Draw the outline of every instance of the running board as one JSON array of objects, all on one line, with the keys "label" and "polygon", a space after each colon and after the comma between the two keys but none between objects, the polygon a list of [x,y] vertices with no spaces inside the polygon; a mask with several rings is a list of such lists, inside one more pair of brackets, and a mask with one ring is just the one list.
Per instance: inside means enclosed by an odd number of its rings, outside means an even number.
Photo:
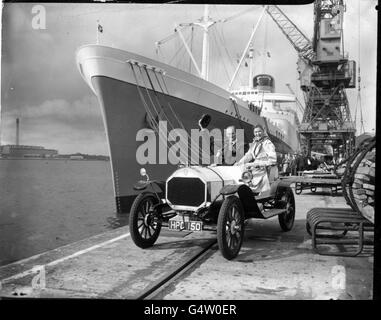
[{"label": "running board", "polygon": [[285,209],[279,209],[273,208],[275,209],[271,209],[267,211],[262,212],[262,214],[265,220],[266,219],[267,219],[274,216],[285,213],[286,212],[288,211]]}]

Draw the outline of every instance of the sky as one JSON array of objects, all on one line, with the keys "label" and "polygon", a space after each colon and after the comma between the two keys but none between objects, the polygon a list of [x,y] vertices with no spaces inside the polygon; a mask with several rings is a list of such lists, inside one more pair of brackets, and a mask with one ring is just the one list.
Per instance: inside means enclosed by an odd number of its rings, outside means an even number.
[{"label": "sky", "polygon": [[[42,4],[46,14],[46,21],[38,20],[40,29],[36,29],[37,3],[4,3],[2,13],[1,100],[0,144],[14,144],[16,139],[15,126],[16,117],[20,119],[20,144],[41,146],[57,149],[61,154],[77,152],[108,155],[106,135],[97,98],[82,79],[75,64],[75,52],[80,46],[97,42],[97,19],[103,28],[103,33],[98,33],[100,44],[133,52],[189,69],[189,60],[184,50],[179,50],[179,39],[174,39],[162,45],[158,54],[154,43],[172,34],[176,23],[193,22],[202,17],[204,9],[202,5],[171,4],[97,4],[53,3]],[[370,132],[375,129],[376,107],[377,26],[376,0],[347,0],[344,18],[344,49],[349,55],[350,60],[360,61],[361,71],[361,106],[365,131]],[[210,36],[212,62],[210,68],[210,80],[223,88],[227,88],[241,54],[246,46],[253,28],[262,12],[262,7],[258,5],[210,5],[209,16],[215,20],[233,17],[230,21],[216,23]],[[254,73],[266,72],[274,76],[277,92],[289,93],[286,83],[290,84],[300,101],[304,103],[299,84],[296,66],[297,55],[295,50],[269,16],[265,15],[254,36]],[[313,30],[313,4],[279,6],[287,16],[311,39]],[[346,90],[353,120],[357,104],[356,120],[358,131],[360,122],[357,88]],[[248,68],[243,68],[233,86],[247,85]],[[193,37],[193,49],[201,46],[201,37],[195,30]],[[184,30],[185,37],[190,39],[192,32]],[[201,54],[194,53],[197,60]]]}]

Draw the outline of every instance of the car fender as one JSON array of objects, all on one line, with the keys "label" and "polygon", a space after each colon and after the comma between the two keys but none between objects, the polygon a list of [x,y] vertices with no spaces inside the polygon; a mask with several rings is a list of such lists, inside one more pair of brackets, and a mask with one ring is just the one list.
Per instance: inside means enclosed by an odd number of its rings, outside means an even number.
[{"label": "car fender", "polygon": [[236,185],[227,185],[223,187],[220,191],[220,194],[224,196],[229,196],[234,194],[237,193],[245,211],[246,212],[256,212],[256,213],[260,211],[257,204],[254,194],[250,187],[245,184],[240,184]]},{"label": "car fender", "polygon": [[147,189],[152,192],[152,191],[157,194],[161,194],[164,195],[165,193],[165,182],[163,181],[141,181],[143,180],[139,181],[134,185],[134,190],[140,191],[147,190]]},{"label": "car fender", "polygon": [[280,200],[284,193],[289,190],[292,192],[290,185],[293,182],[290,182],[282,180],[276,180],[271,186],[271,193],[275,195],[274,196],[275,200]]},{"label": "car fender", "polygon": [[242,186],[245,186],[241,184],[239,185],[234,184],[236,185],[225,185],[225,186],[221,188],[220,193],[221,195],[226,196],[231,195],[237,193],[238,189]]},{"label": "car fender", "polygon": [[271,187],[275,189],[271,190],[274,192],[274,199],[276,202],[275,207],[282,208],[284,208],[285,203],[282,200],[283,195],[287,193],[285,192],[290,192],[291,194],[293,207],[295,208],[295,199],[293,191],[290,185],[293,182],[288,182],[281,180],[279,180],[274,183],[273,183]]}]

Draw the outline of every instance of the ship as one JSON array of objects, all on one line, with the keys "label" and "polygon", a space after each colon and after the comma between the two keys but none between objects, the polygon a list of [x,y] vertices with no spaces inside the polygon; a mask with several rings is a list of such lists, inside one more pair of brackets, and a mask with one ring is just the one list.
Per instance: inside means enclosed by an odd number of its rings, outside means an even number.
[{"label": "ship", "polygon": [[[298,115],[296,109],[297,97],[293,94],[281,93],[275,92],[275,80],[270,74],[259,74],[252,78],[252,83],[248,86],[244,86],[232,91],[232,94],[249,103],[249,108],[256,110],[260,110],[260,114],[268,120],[266,121],[274,123],[288,138],[290,138],[295,141],[300,141],[300,136],[297,129],[300,124]],[[293,146],[293,153],[299,153],[301,149],[297,146]]]},{"label": "ship", "polygon": [[[246,143],[253,141],[253,126],[258,124],[263,127],[274,144],[278,153],[292,153],[300,147],[295,132],[291,134],[289,130],[280,124],[281,120],[272,120],[261,115],[262,110],[230,91],[222,88],[207,80],[208,67],[203,59],[201,72],[197,75],[184,71],[162,62],[128,51],[97,44],[81,46],[76,53],[76,63],[82,77],[97,97],[100,105],[107,138],[112,170],[112,175],[117,213],[128,213],[137,193],[133,188],[134,183],[141,178],[138,170],[143,166],[136,160],[136,152],[143,142],[136,137],[145,131],[158,130],[158,121],[164,119],[175,127],[179,127],[190,133],[192,129],[198,129],[203,116],[208,115],[214,128],[223,130],[232,125],[244,130]],[[150,177],[156,180],[165,180],[177,167],[176,165],[160,163],[160,155],[156,155],[158,162],[143,165]],[[203,20],[206,26],[210,23],[206,5]],[[207,38],[204,36],[203,57],[208,55],[205,51]]]}]

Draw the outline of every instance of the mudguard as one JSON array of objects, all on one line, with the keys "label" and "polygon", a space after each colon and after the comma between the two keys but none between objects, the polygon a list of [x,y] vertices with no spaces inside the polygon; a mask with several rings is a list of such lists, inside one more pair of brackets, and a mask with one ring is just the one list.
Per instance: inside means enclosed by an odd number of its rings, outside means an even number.
[{"label": "mudguard", "polygon": [[223,189],[220,190],[220,194],[224,196],[228,195],[232,195],[232,194],[236,193],[241,186],[245,186],[242,184],[238,185],[227,185],[221,188]]},{"label": "mudguard", "polygon": [[140,180],[134,185],[133,189],[139,191],[146,190],[148,187],[150,192],[151,190],[157,194],[160,194],[165,195],[165,182],[163,181],[146,181]]},{"label": "mudguard", "polygon": [[[292,182],[289,182],[281,180],[277,180],[271,184],[270,191],[269,189],[266,193],[270,195],[276,196],[278,192],[282,192],[289,187]],[[252,190],[245,184],[239,184],[235,185],[227,185],[223,187],[220,191],[220,194],[224,196],[231,195],[235,193],[238,193],[238,190],[242,188],[246,188],[250,190],[253,194]]]},{"label": "mudguard", "polygon": [[290,189],[290,184],[293,182],[289,182],[282,180],[276,180],[271,186],[270,192],[274,195],[274,199],[276,200],[280,200],[284,193],[289,189]]},{"label": "mudguard", "polygon": [[237,193],[240,199],[244,209],[246,215],[251,212],[250,216],[254,214],[254,216],[261,213],[260,212],[254,194],[250,187],[245,184],[240,184],[238,185],[227,185],[223,187],[220,191],[220,195],[226,196],[231,195]]},{"label": "mudguard", "polygon": [[[241,184],[237,185],[226,185],[220,190],[220,194],[224,196],[228,196],[237,193],[240,199],[242,204],[245,211],[245,216],[250,217],[259,218],[263,218],[263,217],[257,204],[257,201],[253,192],[250,187],[245,184]],[[280,203],[282,197],[287,190],[291,189],[290,186],[291,182],[281,180],[277,180],[271,184],[270,190],[267,191],[262,194],[261,197],[270,197]]]},{"label": "mudguard", "polygon": [[151,182],[147,181],[139,180],[133,187],[134,190],[140,191],[146,189],[147,187],[150,183]]}]

